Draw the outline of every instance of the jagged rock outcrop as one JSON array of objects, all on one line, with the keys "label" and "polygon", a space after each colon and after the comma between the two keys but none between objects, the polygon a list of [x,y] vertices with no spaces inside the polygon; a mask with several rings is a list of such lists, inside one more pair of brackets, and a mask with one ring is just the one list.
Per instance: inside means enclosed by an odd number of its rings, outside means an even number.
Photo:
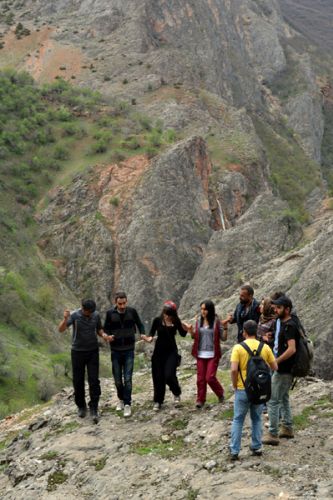
[{"label": "jagged rock outcrop", "polygon": [[130,301],[136,305],[146,320],[151,320],[166,299],[170,298],[178,302],[199,264],[211,234],[209,225],[210,213],[208,198],[208,179],[211,168],[204,140],[194,137],[178,144],[150,162],[145,158],[133,158],[116,165],[102,167],[86,178],[79,176],[66,192],[62,189],[58,189],[48,207],[38,218],[42,228],[40,243],[48,256],[61,263],[65,280],[71,288],[81,294],[93,294],[101,306],[106,307],[108,303],[107,298],[110,292],[120,288],[126,290]]},{"label": "jagged rock outcrop", "polygon": [[196,311],[200,302],[209,297],[228,297],[241,284],[251,280],[265,269],[274,257],[294,247],[301,236],[301,228],[286,213],[286,205],[267,191],[258,197],[247,212],[239,219],[234,227],[226,231],[215,232],[210,240],[202,262],[183,297],[181,304],[181,311],[188,314]]}]

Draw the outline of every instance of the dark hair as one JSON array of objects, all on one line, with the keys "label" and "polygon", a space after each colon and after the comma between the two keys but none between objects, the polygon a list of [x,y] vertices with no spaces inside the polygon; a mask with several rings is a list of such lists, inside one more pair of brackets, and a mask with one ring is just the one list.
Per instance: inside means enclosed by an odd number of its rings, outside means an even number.
[{"label": "dark hair", "polygon": [[[210,300],[206,300],[200,303],[200,308],[203,304],[208,312],[207,317],[207,318],[210,328],[213,328],[214,323],[216,315],[215,311],[215,307],[214,303]],[[200,326],[202,326],[203,322],[203,317],[201,314],[200,322]]]},{"label": "dark hair", "polygon": [[118,299],[127,299],[127,297],[126,293],[122,291],[117,291],[119,292],[116,292],[115,297],[115,301],[116,303]]},{"label": "dark hair", "polygon": [[276,300],[281,297],[285,295],[285,293],[281,291],[276,291],[271,294],[271,299],[272,301]]},{"label": "dark hair", "polygon": [[178,324],[178,321],[180,324],[180,319],[179,319],[177,311],[175,308],[168,305],[164,305],[160,316],[160,317],[163,322],[163,315],[165,314],[170,317],[174,320],[174,324]]},{"label": "dark hair", "polygon": [[241,285],[241,290],[246,290],[252,297],[254,294],[254,289],[249,285],[243,285],[242,287]]},{"label": "dark hair", "polygon": [[93,313],[96,309],[96,304],[94,300],[90,299],[83,299],[81,303],[82,308],[87,311],[89,311]]},{"label": "dark hair", "polygon": [[274,316],[274,310],[272,306],[272,302],[270,297],[264,297],[262,298],[263,306],[263,310],[262,315],[267,318],[273,316]]},{"label": "dark hair", "polygon": [[247,320],[243,325],[243,330],[251,337],[256,337],[257,333],[257,323],[253,320]]}]

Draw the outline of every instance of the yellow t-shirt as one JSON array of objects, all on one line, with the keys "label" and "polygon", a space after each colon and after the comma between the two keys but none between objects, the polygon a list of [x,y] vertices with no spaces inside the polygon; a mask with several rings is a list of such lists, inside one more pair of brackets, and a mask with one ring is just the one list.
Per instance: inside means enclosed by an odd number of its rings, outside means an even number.
[{"label": "yellow t-shirt", "polygon": [[[231,362],[238,362],[239,368],[241,372],[244,382],[246,377],[246,369],[248,361],[250,356],[244,348],[240,344],[236,344],[233,348],[231,355]],[[265,343],[260,355],[265,361],[269,364],[275,361],[274,355],[270,347]],[[258,348],[260,342],[256,339],[251,338],[244,341],[252,351]],[[237,385],[237,389],[244,389],[244,385],[241,378],[240,373],[238,373]]]}]

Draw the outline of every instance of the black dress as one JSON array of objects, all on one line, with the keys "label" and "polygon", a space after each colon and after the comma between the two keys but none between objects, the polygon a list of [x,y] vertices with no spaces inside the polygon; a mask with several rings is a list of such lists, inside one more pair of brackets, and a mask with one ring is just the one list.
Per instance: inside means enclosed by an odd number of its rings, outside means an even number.
[{"label": "black dress", "polygon": [[167,326],[160,317],[154,319],[150,332],[150,336],[154,336],[157,332],[157,338],[152,358],[152,374],[154,389],[154,402],[162,404],[164,401],[166,385],[168,385],[175,397],[180,396],[181,390],[177,377],[176,372],[178,360],[178,351],[175,336],[178,331],[181,336],[185,337],[187,332],[182,327],[180,320],[175,321],[174,325]]}]

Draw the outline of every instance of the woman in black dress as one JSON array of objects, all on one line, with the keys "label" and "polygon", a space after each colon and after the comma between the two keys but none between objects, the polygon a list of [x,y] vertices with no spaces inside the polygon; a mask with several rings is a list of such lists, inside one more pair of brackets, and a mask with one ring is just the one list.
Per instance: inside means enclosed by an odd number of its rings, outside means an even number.
[{"label": "woman in black dress", "polygon": [[182,323],[177,314],[177,306],[171,301],[165,301],[161,315],[155,318],[152,324],[149,336],[145,337],[148,342],[152,342],[153,338],[157,333],[157,338],[152,358],[152,374],[154,389],[154,404],[153,408],[156,412],[160,409],[164,401],[166,386],[167,384],[174,396],[175,405],[179,404],[180,400],[181,390],[176,373],[177,366],[179,365],[179,356],[175,338],[177,331],[182,337],[186,336],[189,325]]}]

